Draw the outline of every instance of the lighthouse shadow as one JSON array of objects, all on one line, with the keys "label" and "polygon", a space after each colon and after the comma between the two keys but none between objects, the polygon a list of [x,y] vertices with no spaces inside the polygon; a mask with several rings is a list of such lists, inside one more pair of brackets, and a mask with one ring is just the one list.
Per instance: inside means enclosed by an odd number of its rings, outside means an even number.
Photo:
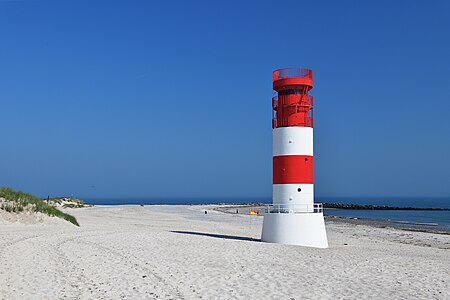
[{"label": "lighthouse shadow", "polygon": [[195,235],[200,236],[204,236],[222,239],[240,240],[242,241],[261,242],[260,239],[258,239],[247,237],[238,236],[228,235],[217,234],[209,233],[198,232],[188,231],[169,231],[171,232],[180,234]]}]

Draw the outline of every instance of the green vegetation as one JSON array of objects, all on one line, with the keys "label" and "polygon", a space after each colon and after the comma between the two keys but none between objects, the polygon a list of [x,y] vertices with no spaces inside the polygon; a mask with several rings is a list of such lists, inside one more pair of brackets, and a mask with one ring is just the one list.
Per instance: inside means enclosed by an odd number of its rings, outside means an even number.
[{"label": "green vegetation", "polygon": [[58,217],[66,220],[72,223],[77,226],[79,225],[76,218],[59,210],[55,207],[46,203],[41,199],[33,195],[14,190],[10,188],[0,188],[0,209],[10,212],[18,212],[27,211],[40,212],[52,216]]},{"label": "green vegetation", "polygon": [[55,206],[61,206],[64,208],[78,208],[89,207],[93,205],[87,204],[82,200],[77,198],[69,197],[59,197],[61,198],[56,198],[44,199],[47,203],[52,205]]}]

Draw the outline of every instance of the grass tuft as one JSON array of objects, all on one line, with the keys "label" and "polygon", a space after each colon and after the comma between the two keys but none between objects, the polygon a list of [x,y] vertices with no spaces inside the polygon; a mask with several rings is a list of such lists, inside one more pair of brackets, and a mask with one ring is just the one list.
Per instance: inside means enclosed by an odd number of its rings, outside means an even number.
[{"label": "grass tuft", "polygon": [[75,217],[71,215],[65,213],[50,205],[46,203],[41,199],[33,195],[18,191],[8,188],[2,187],[4,188],[0,188],[0,198],[3,198],[3,201],[0,201],[0,209],[10,212],[21,212],[25,210],[31,210],[29,211],[40,212],[52,216],[58,217],[68,221],[77,226],[79,225]]}]

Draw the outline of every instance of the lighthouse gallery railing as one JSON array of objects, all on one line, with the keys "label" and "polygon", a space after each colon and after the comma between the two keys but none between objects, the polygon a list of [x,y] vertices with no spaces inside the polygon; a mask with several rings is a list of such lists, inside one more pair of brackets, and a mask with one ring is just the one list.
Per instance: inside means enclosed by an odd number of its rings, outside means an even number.
[{"label": "lighthouse gallery railing", "polygon": [[296,213],[294,214],[301,213],[322,213],[323,211],[323,207],[322,203],[316,203],[311,205],[307,204],[275,204],[267,205],[266,209],[266,213]]}]

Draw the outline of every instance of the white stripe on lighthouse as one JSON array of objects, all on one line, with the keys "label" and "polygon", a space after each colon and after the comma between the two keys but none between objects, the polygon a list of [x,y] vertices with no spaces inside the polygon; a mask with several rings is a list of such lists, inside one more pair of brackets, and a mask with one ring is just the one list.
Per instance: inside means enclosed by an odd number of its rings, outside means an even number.
[{"label": "white stripe on lighthouse", "polygon": [[312,207],[314,203],[314,184],[273,184],[273,204],[292,205],[307,205]]},{"label": "white stripe on lighthouse", "polygon": [[273,156],[292,155],[308,155],[313,156],[313,128],[309,127],[281,127],[273,129]]}]

